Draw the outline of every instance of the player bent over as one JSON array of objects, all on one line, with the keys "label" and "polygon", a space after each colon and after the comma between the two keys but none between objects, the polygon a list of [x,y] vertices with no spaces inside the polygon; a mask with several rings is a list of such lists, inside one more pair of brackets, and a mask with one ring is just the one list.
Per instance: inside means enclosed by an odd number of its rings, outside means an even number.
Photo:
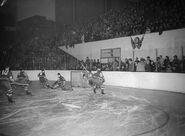
[{"label": "player bent over", "polygon": [[15,85],[20,85],[24,87],[24,91],[25,90],[27,95],[31,95],[31,92],[29,92],[28,87],[30,82],[29,78],[27,74],[24,70],[21,69],[19,73],[17,74],[17,78],[15,82]]},{"label": "player bent over", "polygon": [[95,92],[96,94],[96,89],[101,89],[101,93],[104,94],[105,94],[104,92],[104,88],[103,84],[105,81],[103,74],[101,71],[102,70],[98,68],[96,72],[96,73],[93,74],[92,72],[87,70],[85,66],[82,64],[81,64],[83,68],[85,71],[83,71],[83,78],[87,78],[88,82],[91,87],[93,87],[94,94]]},{"label": "player bent over", "polygon": [[39,74],[38,73],[39,80],[41,84],[44,88],[50,88],[49,84],[48,83],[48,79],[46,77],[45,70],[43,68]]},{"label": "player bent over", "polygon": [[3,89],[1,90],[6,91],[6,95],[9,103],[10,103],[14,102],[13,97],[13,93],[12,88],[10,82],[12,82],[13,81],[13,77],[12,73],[9,68],[10,67],[7,67],[3,70],[2,70],[0,78],[0,89]]},{"label": "player bent over", "polygon": [[93,80],[91,81],[89,81],[89,83],[92,82],[96,82],[96,80],[98,80],[97,83],[94,83],[93,88],[94,93],[96,93],[96,89],[101,89],[101,93],[104,94],[105,94],[104,91],[103,82],[104,84],[105,80],[102,71],[101,73],[101,69],[98,68],[96,72],[96,73],[93,74],[92,77],[93,75]]}]

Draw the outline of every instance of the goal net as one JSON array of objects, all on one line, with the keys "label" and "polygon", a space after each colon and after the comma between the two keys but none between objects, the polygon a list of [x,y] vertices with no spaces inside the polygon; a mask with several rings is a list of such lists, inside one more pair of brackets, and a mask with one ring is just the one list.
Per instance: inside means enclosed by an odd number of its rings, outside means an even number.
[{"label": "goal net", "polygon": [[85,79],[84,80],[82,71],[71,71],[71,85],[74,87],[84,87],[82,88],[90,87],[88,83],[87,79]]}]

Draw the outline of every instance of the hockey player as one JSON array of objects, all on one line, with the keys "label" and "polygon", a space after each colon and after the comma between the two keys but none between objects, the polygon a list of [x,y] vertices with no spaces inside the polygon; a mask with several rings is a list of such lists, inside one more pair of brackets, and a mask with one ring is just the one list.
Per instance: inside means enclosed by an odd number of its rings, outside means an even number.
[{"label": "hockey player", "polygon": [[13,82],[13,75],[9,67],[7,66],[3,71],[2,69],[1,75],[2,79],[4,77],[5,78],[9,78],[7,79],[11,82]]},{"label": "hockey player", "polygon": [[[93,89],[94,93],[96,93],[96,89],[99,89],[97,88],[101,89],[101,93],[104,94],[106,94],[104,92],[104,88],[102,84],[106,81],[105,80],[103,74],[104,73],[102,73],[100,68],[98,68],[96,72],[96,73],[93,74],[93,78],[92,82],[96,82],[97,79],[98,81],[95,85],[94,83]],[[98,83],[99,81],[99,85]]]},{"label": "hockey player", "polygon": [[10,82],[13,81],[13,76],[11,72],[9,67],[6,67],[3,71],[2,69],[0,80],[0,89],[3,89],[1,90],[6,91],[6,95],[8,99],[9,104],[10,103],[14,102],[12,96],[13,98],[13,93],[12,88]]},{"label": "hockey player", "polygon": [[24,70],[21,69],[19,73],[17,75],[17,81],[21,83],[25,83],[23,84],[29,83],[29,78],[27,74]]},{"label": "hockey player", "polygon": [[43,68],[39,74],[38,73],[39,80],[43,87],[45,87],[49,88],[48,79],[46,77],[45,70]]},{"label": "hockey player", "polygon": [[52,86],[53,89],[55,89],[59,87],[64,88],[65,84],[65,80],[66,81],[64,77],[59,73],[57,73],[58,78],[56,82],[54,82],[54,84]]},{"label": "hockey player", "polygon": [[17,78],[15,82],[15,85],[20,85],[24,87],[24,91],[25,90],[27,95],[32,95],[31,92],[30,93],[28,89],[29,83],[30,83],[29,78],[26,72],[25,72],[22,68],[18,74],[17,73]]}]

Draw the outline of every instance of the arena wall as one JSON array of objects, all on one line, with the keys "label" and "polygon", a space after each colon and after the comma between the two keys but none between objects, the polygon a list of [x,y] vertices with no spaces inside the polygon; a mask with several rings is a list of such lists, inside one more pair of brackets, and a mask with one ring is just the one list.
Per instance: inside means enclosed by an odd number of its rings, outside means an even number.
[{"label": "arena wall", "polygon": [[[46,75],[49,81],[50,80],[55,80],[53,81],[57,80],[57,73],[61,73],[67,81],[71,81],[71,77],[70,75],[71,71],[67,71],[55,70],[46,70],[45,73],[46,71]],[[28,73],[29,78],[31,81],[35,81],[39,80],[38,75],[40,71],[41,70],[26,70],[27,75]],[[13,71],[13,76],[15,80],[17,76],[17,75],[19,72],[20,71]]]},{"label": "arena wall", "polygon": [[[140,88],[158,90],[162,90],[174,92],[178,92],[185,93],[185,74],[169,73],[160,73],[140,72],[124,72],[114,71],[116,72],[108,71],[104,71],[103,73],[105,77],[106,83],[105,81],[105,85],[119,86],[135,88]],[[54,70],[46,70],[46,72],[48,80],[57,80],[57,73],[61,73],[65,78],[67,81],[71,81],[71,71]],[[37,74],[41,71],[37,70],[33,70],[31,71],[26,71],[28,75],[30,80],[34,80],[34,81],[38,80]],[[18,71],[13,71],[13,74],[15,78],[18,72]]]},{"label": "arena wall", "polygon": [[162,90],[174,92],[178,92],[185,93],[185,74],[169,73],[159,73],[141,72],[103,72],[104,75],[106,80],[105,84],[108,85],[121,86],[125,87],[140,88],[158,90]]},{"label": "arena wall", "polygon": [[[159,33],[153,33],[145,34],[145,36],[142,45],[140,49],[135,48],[135,57],[142,57],[147,58],[145,57],[150,56],[154,61],[156,58],[156,49],[158,49],[157,55],[161,55],[165,56],[168,55],[172,60],[173,56],[173,55],[177,55],[180,58],[182,58],[182,47],[183,47],[185,53],[185,29],[179,29],[177,30],[166,31],[159,35]],[[121,58],[132,58],[133,56],[133,50],[131,45],[131,41],[130,37],[121,37],[123,38],[118,38],[93,42],[84,43],[78,44],[75,45],[75,48],[69,48],[67,49],[63,46],[59,47],[59,48],[72,55],[80,60],[85,60],[88,55],[89,58],[96,59],[100,59],[100,50],[102,49],[115,48],[121,48]],[[142,36],[143,35],[132,36],[133,40],[136,36],[137,37],[141,38]]]}]

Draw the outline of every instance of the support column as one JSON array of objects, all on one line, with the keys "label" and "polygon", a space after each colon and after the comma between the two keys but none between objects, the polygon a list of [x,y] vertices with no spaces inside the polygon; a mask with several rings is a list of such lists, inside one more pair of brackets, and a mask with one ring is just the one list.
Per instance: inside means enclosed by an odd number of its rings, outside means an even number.
[{"label": "support column", "polygon": [[157,47],[155,51],[156,53],[156,73],[158,71],[158,67],[157,60],[158,54],[158,50]]},{"label": "support column", "polygon": [[111,0],[104,0],[104,12],[107,12],[111,7]]},{"label": "support column", "polygon": [[135,49],[133,49],[133,56],[132,57],[134,62],[135,56]]},{"label": "support column", "polygon": [[73,18],[72,19],[74,24],[76,20],[76,0],[73,0],[73,1],[72,5],[73,3],[72,11],[73,9],[72,13],[73,11],[72,16]]},{"label": "support column", "polygon": [[108,9],[106,8],[108,7],[107,0],[104,0],[104,12],[107,12]]},{"label": "support column", "polygon": [[[183,59],[184,55],[184,49],[182,45],[181,50],[182,56],[181,60],[183,61],[185,59]],[[183,62],[182,63],[182,70],[180,71],[185,72],[184,70],[184,66],[185,67]]]}]

